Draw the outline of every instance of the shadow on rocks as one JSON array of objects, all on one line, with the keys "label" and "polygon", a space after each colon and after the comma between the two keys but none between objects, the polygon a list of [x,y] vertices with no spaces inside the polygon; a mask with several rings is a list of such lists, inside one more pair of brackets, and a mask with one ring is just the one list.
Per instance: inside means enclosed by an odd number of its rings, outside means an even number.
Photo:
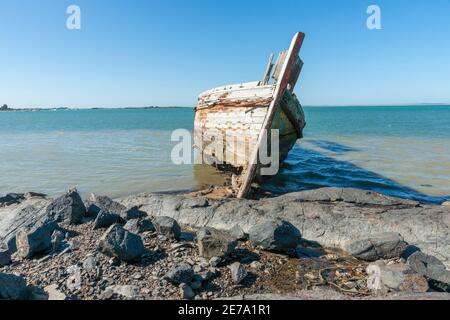
[{"label": "shadow on rocks", "polygon": [[214,277],[203,284],[202,288],[197,291],[197,294],[201,296],[203,294],[205,294],[209,292],[216,293],[221,293],[223,290],[223,288],[213,282]]},{"label": "shadow on rocks", "polygon": [[301,239],[297,248],[296,249],[295,255],[299,258],[318,258],[326,254],[326,252],[322,245],[320,245],[317,241],[313,241],[304,239]]},{"label": "shadow on rocks", "polygon": [[231,260],[230,262],[238,261],[242,263],[243,264],[249,264],[254,261],[260,261],[260,256],[257,254],[247,249],[243,248],[239,248],[234,250],[230,256]]},{"label": "shadow on rocks", "polygon": [[182,231],[180,236],[180,240],[185,240],[183,241],[191,242],[195,240],[196,238],[196,236],[194,232],[192,232]]},{"label": "shadow on rocks", "polygon": [[256,274],[250,271],[247,271],[247,275],[238,286],[242,287],[247,288],[251,287],[256,281],[258,277]]},{"label": "shadow on rocks", "polygon": [[140,260],[129,262],[129,264],[141,267],[147,267],[152,265],[159,261],[166,259],[168,256],[167,252],[163,249],[156,251],[148,250],[148,248],[141,257]]},{"label": "shadow on rocks", "polygon": [[74,230],[70,230],[66,229],[63,227],[59,226],[58,230],[62,232],[65,236],[66,239],[74,238],[79,236],[82,235],[80,232]]}]

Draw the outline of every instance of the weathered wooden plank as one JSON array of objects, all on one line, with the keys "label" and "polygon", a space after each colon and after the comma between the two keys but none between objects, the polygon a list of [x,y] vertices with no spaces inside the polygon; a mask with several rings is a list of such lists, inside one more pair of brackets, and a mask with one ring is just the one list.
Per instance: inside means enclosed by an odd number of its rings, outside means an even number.
[{"label": "weathered wooden plank", "polygon": [[264,76],[261,84],[263,85],[267,85],[269,81],[272,70],[274,66],[273,61],[273,55],[272,53],[269,57],[268,66],[267,64],[266,70],[264,74]]},{"label": "weathered wooden plank", "polygon": [[209,94],[214,92],[221,91],[233,90],[237,89],[252,88],[258,86],[259,82],[260,81],[254,81],[250,82],[235,84],[221,86],[207,90],[201,93],[200,96]]},{"label": "weathered wooden plank", "polygon": [[209,157],[214,158],[217,164],[230,164],[236,168],[247,166],[249,156],[251,153],[251,148],[256,144],[259,132],[260,131],[256,131],[252,134],[242,133],[242,131],[237,131],[233,136],[232,131],[228,130],[222,134],[222,140],[218,141],[218,135],[203,135],[203,139],[199,140],[196,140],[196,147],[202,155],[211,156]]},{"label": "weathered wooden plank", "polygon": [[[204,155],[213,156],[219,162],[225,162],[237,168],[246,166],[252,150],[256,144],[259,133],[268,109],[267,107],[253,107],[252,108],[212,106],[211,108],[198,110],[195,117],[194,142],[197,149]],[[213,146],[206,147],[217,142],[217,138],[223,140],[223,145],[219,150]],[[245,146],[237,142],[244,141]]]},{"label": "weathered wooden plank", "polygon": [[284,51],[280,52],[276,63],[272,77],[275,81],[276,82],[278,81],[284,62],[288,53],[287,51]]},{"label": "weathered wooden plank", "polygon": [[250,86],[239,88],[209,91],[200,95],[197,109],[200,109],[204,107],[211,107],[217,105],[235,105],[237,106],[245,104],[252,105],[269,105],[272,98],[275,87],[274,85],[259,86],[255,85],[256,86]]},{"label": "weathered wooden plank", "polygon": [[234,121],[238,120],[249,121],[262,118],[261,122],[263,122],[266,114],[267,114],[267,108],[260,108],[250,112],[247,112],[241,108],[233,108],[237,111],[232,111],[224,110],[221,112],[210,112],[206,114],[207,118],[212,120],[212,119],[216,120],[225,121]]},{"label": "weathered wooden plank", "polygon": [[288,85],[289,81],[292,81],[291,76],[296,63],[298,61],[298,57],[305,35],[306,34],[300,32],[295,34],[294,38],[293,38],[289,49],[280,72],[280,77],[276,84],[276,87],[274,93],[274,97],[269,107],[267,116],[261,130],[258,140],[257,145],[252,152],[249,163],[243,174],[242,183],[237,196],[239,198],[243,198],[247,196],[249,190],[257,168],[259,148],[263,142],[262,140],[264,137],[263,130],[269,130],[271,127],[276,108],[277,108]]}]

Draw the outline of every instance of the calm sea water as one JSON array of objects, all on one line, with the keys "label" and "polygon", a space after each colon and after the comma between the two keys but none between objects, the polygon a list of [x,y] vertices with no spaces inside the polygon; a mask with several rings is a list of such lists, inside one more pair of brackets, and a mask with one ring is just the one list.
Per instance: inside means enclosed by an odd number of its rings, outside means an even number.
[{"label": "calm sea water", "polygon": [[[0,193],[34,191],[56,195],[71,186],[76,186],[84,194],[92,192],[114,196],[119,196],[146,191],[190,190],[220,180],[220,175],[210,168],[187,165],[176,166],[170,162],[170,153],[174,144],[170,139],[172,130],[180,128],[192,130],[194,113],[190,108],[172,108],[168,109],[122,109],[72,110],[29,112],[0,112]],[[275,193],[282,193],[328,186],[351,187],[373,190],[391,195],[437,203],[450,199],[450,106],[414,106],[410,107],[341,107],[305,108],[307,123],[303,139],[296,144],[281,172],[262,187]]]}]

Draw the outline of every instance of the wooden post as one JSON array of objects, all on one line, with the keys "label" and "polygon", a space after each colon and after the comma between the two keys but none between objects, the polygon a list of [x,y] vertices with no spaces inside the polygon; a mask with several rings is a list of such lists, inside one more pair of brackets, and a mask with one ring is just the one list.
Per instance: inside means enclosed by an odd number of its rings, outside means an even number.
[{"label": "wooden post", "polygon": [[271,72],[273,67],[273,55],[272,53],[269,57],[268,64],[262,81],[262,85],[267,85],[269,81]]},{"label": "wooden post", "polygon": [[249,163],[243,175],[243,181],[237,196],[239,198],[245,198],[247,195],[256,172],[258,164],[258,156],[260,147],[263,142],[264,134],[264,130],[270,130],[272,124],[276,109],[280,103],[280,102],[289,82],[292,81],[291,76],[292,73],[298,60],[298,56],[305,36],[305,34],[300,32],[295,34],[282,67],[275,89],[272,102],[269,106],[268,111],[258,138],[257,144],[254,149],[250,158]]}]

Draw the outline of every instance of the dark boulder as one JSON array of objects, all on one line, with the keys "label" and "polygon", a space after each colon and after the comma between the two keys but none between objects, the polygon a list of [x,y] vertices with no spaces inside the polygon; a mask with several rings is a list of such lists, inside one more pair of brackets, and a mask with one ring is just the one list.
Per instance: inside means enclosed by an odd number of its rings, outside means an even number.
[{"label": "dark boulder", "polygon": [[199,252],[201,256],[205,258],[210,259],[214,257],[220,257],[229,255],[235,248],[238,242],[229,233],[217,230],[218,229],[210,228],[201,228],[197,233],[197,243],[199,248]]},{"label": "dark boulder", "polygon": [[5,266],[11,263],[11,251],[8,247],[7,245],[0,245],[0,267]]},{"label": "dark boulder", "polygon": [[31,205],[24,201],[21,203],[7,208],[3,208],[3,215],[0,211],[0,243],[4,243],[4,246],[9,248],[12,253],[16,252],[16,234],[22,229],[27,229],[40,224],[44,221],[48,220],[49,218],[46,213],[45,209],[49,202],[38,200]]},{"label": "dark boulder", "polygon": [[407,263],[413,271],[426,277],[448,285],[450,285],[450,271],[446,270],[445,264],[435,257],[430,255],[425,254],[419,251],[417,251],[408,257]]},{"label": "dark boulder", "polygon": [[138,207],[134,206],[133,207],[124,209],[120,212],[120,216],[123,221],[126,221],[134,219],[138,219],[146,216],[146,213],[140,210],[139,209]]},{"label": "dark boulder", "polygon": [[126,230],[122,226],[115,224],[108,229],[104,234],[99,241],[98,246],[98,250],[108,256],[115,257],[121,260],[126,261],[130,261],[137,260],[145,252],[145,248],[142,240],[140,236],[132,233]]},{"label": "dark boulder", "polygon": [[16,235],[16,246],[19,256],[23,258],[29,258],[38,253],[44,252],[48,250],[52,249],[52,234],[58,227],[57,223],[51,219],[39,220],[35,225],[26,228],[22,228]]},{"label": "dark boulder", "polygon": [[408,245],[400,234],[391,232],[373,235],[369,237],[348,242],[345,244],[344,249],[346,251],[351,255],[357,258],[368,261],[375,261],[379,259],[388,259],[400,256],[404,251]]},{"label": "dark boulder", "polygon": [[26,281],[23,277],[17,276],[12,274],[0,273],[0,299],[15,300],[23,300],[27,298],[29,294],[29,291],[27,287]]},{"label": "dark boulder", "polygon": [[179,239],[181,235],[181,229],[179,225],[176,220],[170,217],[164,216],[158,216],[160,217],[155,217],[153,220],[153,224],[158,234],[160,234],[166,236],[170,238]]},{"label": "dark boulder", "polygon": [[115,213],[112,213],[107,211],[101,210],[98,214],[94,222],[93,226],[93,230],[104,228],[107,228],[114,224],[119,222],[121,220],[119,215]]},{"label": "dark boulder", "polygon": [[4,196],[0,197],[0,206],[8,206],[14,204],[20,203],[21,201],[25,199],[25,198],[23,194],[11,193]]},{"label": "dark boulder", "polygon": [[122,211],[126,210],[127,208],[121,204],[113,200],[106,196],[102,196],[94,194],[92,194],[90,198],[86,201],[87,207],[87,215],[90,217],[96,217],[101,210],[108,212],[114,213],[120,215]]},{"label": "dark boulder", "polygon": [[124,225],[124,229],[125,229],[133,233],[137,234],[150,231],[155,231],[155,228],[151,220],[147,218],[144,218],[140,219],[134,219],[128,220],[126,224]]},{"label": "dark boulder", "polygon": [[194,274],[194,272],[192,268],[189,264],[185,263],[182,263],[179,265],[171,268],[163,278],[173,283],[179,284],[184,283],[189,283],[193,280]]},{"label": "dark boulder", "polygon": [[77,188],[72,188],[64,195],[56,199],[49,204],[47,208],[47,212],[48,216],[52,217],[55,221],[60,222],[71,224],[79,224],[82,220],[86,213],[86,208],[81,198],[76,189]]},{"label": "dark boulder", "polygon": [[301,239],[301,233],[295,226],[288,222],[278,219],[268,220],[260,224],[253,226],[249,231],[249,238],[253,246],[260,247],[265,250],[284,252],[287,252],[295,250]]}]

